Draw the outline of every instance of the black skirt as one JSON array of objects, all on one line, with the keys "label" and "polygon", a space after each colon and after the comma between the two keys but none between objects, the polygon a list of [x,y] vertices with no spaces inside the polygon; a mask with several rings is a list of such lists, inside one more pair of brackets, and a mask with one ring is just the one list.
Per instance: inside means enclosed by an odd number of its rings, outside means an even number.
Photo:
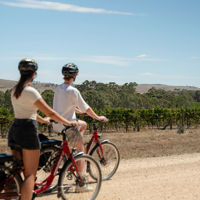
[{"label": "black skirt", "polygon": [[8,146],[10,146],[12,148],[13,145],[18,145],[23,149],[29,149],[31,150],[36,149],[40,149],[41,147],[41,146],[37,131],[38,129],[38,124],[36,120],[28,119],[15,119],[13,124],[11,125],[8,136]]}]

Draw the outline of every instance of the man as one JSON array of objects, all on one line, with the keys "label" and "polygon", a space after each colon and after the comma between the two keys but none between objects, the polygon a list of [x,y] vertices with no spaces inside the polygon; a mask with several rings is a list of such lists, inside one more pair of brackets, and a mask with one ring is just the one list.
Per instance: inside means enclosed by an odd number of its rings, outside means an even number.
[{"label": "man", "polygon": [[[104,116],[98,116],[89,105],[85,102],[80,93],[79,90],[74,87],[73,88],[73,83],[75,80],[77,76],[79,71],[78,67],[74,64],[73,63],[69,63],[62,67],[62,73],[64,77],[64,83],[60,85],[58,85],[55,91],[53,103],[53,109],[66,119],[71,121],[72,120],[76,120],[76,113],[85,113],[89,115],[91,117],[95,119],[101,121],[106,122],[108,121],[106,117]],[[78,152],[83,151],[81,152],[85,152],[85,149],[82,138],[87,127],[87,123],[85,121],[79,120],[78,119],[78,123],[80,128],[80,137],[75,134],[76,133],[72,134],[73,135],[68,134],[68,137],[72,145],[76,147]],[[61,132],[63,128],[64,128],[62,124],[54,124],[53,127],[54,131],[59,132]],[[83,170],[84,166],[84,163],[80,163],[79,166],[79,171],[84,174]],[[89,188],[83,188],[79,189],[78,187],[78,192],[86,192],[90,190]],[[75,138],[79,138],[76,141],[75,140],[74,142]]]},{"label": "man", "polygon": [[[79,71],[78,66],[72,63],[69,63],[62,67],[62,73],[64,77],[64,83],[60,85],[58,85],[55,91],[53,103],[53,109],[54,109],[67,120],[76,120],[76,113],[85,113],[89,115],[91,117],[95,119],[100,121],[107,122],[107,118],[104,116],[98,116],[89,105],[85,102],[80,93],[79,90],[74,87],[73,88],[73,83],[75,80],[78,74]],[[83,136],[87,126],[86,122],[81,120],[77,120],[80,126],[80,132],[82,136]],[[54,125],[54,129],[58,132],[60,132],[63,128],[64,127],[60,124],[56,124],[58,125]]]}]

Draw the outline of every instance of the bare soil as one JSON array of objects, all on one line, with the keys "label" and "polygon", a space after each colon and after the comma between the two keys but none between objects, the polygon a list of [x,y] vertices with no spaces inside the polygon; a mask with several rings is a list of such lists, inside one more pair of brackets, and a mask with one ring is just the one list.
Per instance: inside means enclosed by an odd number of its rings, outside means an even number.
[{"label": "bare soil", "polygon": [[[97,198],[97,200],[147,200],[177,200],[181,199],[198,200],[200,199],[200,194],[199,190],[200,180],[200,129],[187,129],[184,134],[177,134],[177,129],[163,131],[159,130],[150,129],[141,132],[121,133],[102,133],[102,139],[109,139],[117,145],[120,151],[121,156],[121,160],[119,168],[117,172],[111,180],[103,182],[100,193]],[[51,195],[39,197],[37,199],[48,200],[53,200],[57,199],[57,195],[52,193]],[[6,140],[1,140],[0,144],[0,152],[10,152],[6,147]]]}]

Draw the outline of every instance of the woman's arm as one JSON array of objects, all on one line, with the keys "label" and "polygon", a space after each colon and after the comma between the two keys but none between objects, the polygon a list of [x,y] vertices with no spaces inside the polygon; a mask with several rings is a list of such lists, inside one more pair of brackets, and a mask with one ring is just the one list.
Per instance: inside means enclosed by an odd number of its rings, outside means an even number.
[{"label": "woman's arm", "polygon": [[37,100],[34,104],[37,108],[47,116],[54,120],[58,122],[66,125],[71,126],[74,124],[77,126],[78,126],[78,122],[74,121],[71,121],[71,122],[67,120],[60,115],[56,112],[45,102],[43,98],[41,98]]},{"label": "woman's arm", "polygon": [[45,123],[46,124],[50,124],[50,118],[48,117],[44,117],[44,118],[37,114],[37,121],[44,124]]}]

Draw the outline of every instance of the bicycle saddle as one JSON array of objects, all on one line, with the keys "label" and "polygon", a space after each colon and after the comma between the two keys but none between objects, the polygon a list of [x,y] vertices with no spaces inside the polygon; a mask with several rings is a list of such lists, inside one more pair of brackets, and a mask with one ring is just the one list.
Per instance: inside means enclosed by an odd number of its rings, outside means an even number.
[{"label": "bicycle saddle", "polygon": [[4,162],[11,161],[13,160],[13,156],[10,154],[0,154],[0,164],[3,164]]}]

